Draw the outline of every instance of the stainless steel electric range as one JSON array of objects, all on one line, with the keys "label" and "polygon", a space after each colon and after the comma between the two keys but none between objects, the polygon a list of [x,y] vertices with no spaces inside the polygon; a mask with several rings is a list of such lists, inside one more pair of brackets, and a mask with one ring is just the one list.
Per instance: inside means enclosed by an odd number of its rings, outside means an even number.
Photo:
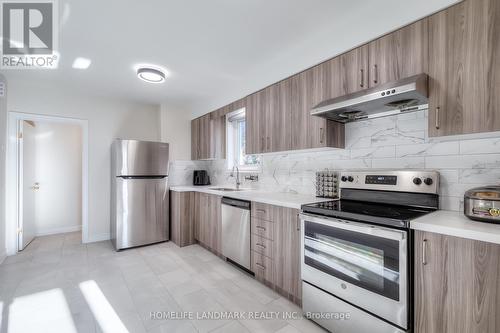
[{"label": "stainless steel electric range", "polygon": [[410,331],[412,326],[412,257],[413,237],[409,227],[410,220],[439,209],[439,174],[433,171],[405,170],[401,171],[371,170],[365,171],[341,172],[340,177],[340,199],[302,206],[301,221],[301,267],[303,294],[303,311],[313,320],[325,328],[336,333],[364,332],[381,333]]}]

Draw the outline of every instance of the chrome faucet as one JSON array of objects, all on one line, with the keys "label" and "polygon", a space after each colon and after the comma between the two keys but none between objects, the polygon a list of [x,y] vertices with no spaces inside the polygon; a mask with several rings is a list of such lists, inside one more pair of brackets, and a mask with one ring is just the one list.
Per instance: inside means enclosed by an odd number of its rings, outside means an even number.
[{"label": "chrome faucet", "polygon": [[234,163],[230,176],[233,177],[234,177],[234,171],[236,168],[236,189],[240,189],[239,188],[241,184],[240,179],[240,175],[238,166],[235,164]]}]

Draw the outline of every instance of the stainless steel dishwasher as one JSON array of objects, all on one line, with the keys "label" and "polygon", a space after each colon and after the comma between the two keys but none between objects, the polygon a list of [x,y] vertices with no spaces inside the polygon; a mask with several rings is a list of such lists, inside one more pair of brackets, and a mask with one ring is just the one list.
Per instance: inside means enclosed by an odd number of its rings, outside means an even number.
[{"label": "stainless steel dishwasher", "polygon": [[249,270],[250,270],[250,202],[226,197],[222,197],[222,254],[231,261]]}]

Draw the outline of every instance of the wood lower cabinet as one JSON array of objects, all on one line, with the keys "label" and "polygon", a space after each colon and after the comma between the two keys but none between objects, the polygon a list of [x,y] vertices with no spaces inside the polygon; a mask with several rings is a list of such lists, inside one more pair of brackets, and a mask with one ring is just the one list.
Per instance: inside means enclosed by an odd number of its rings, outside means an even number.
[{"label": "wood lower cabinet", "polygon": [[369,87],[371,87],[423,73],[427,73],[428,69],[428,23],[427,19],[423,19],[384,36],[373,41],[368,44],[369,52]]},{"label": "wood lower cabinet", "polygon": [[170,221],[170,240],[181,247],[194,244],[195,243],[194,232],[195,225],[194,221],[195,217],[195,192],[182,192],[170,191],[170,212],[171,216]]},{"label": "wood lower cabinet", "polygon": [[294,302],[300,304],[302,297],[301,282],[300,259],[300,225],[298,216],[299,210],[281,207],[280,210],[282,213],[280,219],[275,221],[274,254],[274,285],[276,290],[289,299]]},{"label": "wood lower cabinet", "polygon": [[221,254],[221,196],[197,192],[194,195],[195,200],[194,209],[194,238],[203,245],[208,248],[213,252],[219,255]]},{"label": "wood lower cabinet", "polygon": [[500,2],[496,0],[467,0],[429,17],[429,136],[438,136],[495,131],[500,131]]},{"label": "wood lower cabinet", "polygon": [[251,252],[252,260],[251,269],[255,273],[258,280],[263,282],[271,287],[281,294],[297,304],[301,304],[300,252],[300,230],[298,217],[299,211],[295,209],[253,202],[252,201],[251,216]]},{"label": "wood lower cabinet", "polygon": [[500,332],[500,245],[432,233],[415,231],[415,239],[414,290],[415,288],[414,332],[421,333],[449,333],[474,332],[489,333]]}]

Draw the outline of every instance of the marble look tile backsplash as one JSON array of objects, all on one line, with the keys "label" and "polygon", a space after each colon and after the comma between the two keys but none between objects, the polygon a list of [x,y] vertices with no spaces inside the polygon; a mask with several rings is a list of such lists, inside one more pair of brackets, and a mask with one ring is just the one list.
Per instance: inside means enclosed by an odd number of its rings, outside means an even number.
[{"label": "marble look tile backsplash", "polygon": [[[244,186],[262,190],[308,194],[315,195],[315,171],[322,170],[363,169],[433,169],[439,171],[441,176],[440,196],[442,209],[455,210],[463,210],[463,194],[469,188],[485,185],[500,184],[500,136],[484,138],[492,134],[480,134],[458,139],[447,138],[429,139],[427,135],[427,111],[421,111],[402,115],[346,124],[346,149],[337,149],[318,151],[268,154],[262,155],[262,164],[259,171],[259,181],[252,183],[245,182]],[[234,179],[230,177],[225,165],[225,160],[219,161],[203,161],[173,162],[173,170],[180,174],[191,171],[194,167],[207,168],[210,172],[213,184],[221,185],[234,184]],[[192,171],[190,174],[176,177],[176,182],[191,184]]]}]

